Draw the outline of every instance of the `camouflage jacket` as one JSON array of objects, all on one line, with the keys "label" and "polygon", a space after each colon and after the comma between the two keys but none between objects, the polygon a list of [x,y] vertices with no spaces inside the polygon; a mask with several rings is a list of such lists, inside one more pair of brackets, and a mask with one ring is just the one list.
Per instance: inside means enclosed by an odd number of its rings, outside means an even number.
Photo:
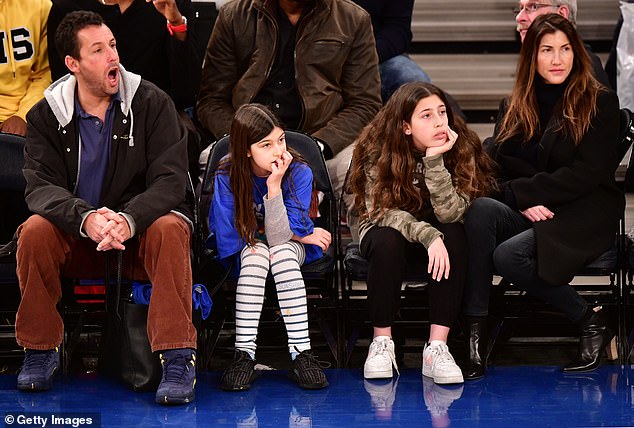
[{"label": "camouflage jacket", "polygon": [[[443,237],[442,233],[429,223],[434,217],[441,223],[451,223],[461,221],[469,205],[469,198],[465,195],[457,192],[453,184],[451,175],[444,165],[443,154],[426,157],[422,156],[417,163],[416,170],[422,174],[415,173],[415,181],[417,175],[424,177],[424,184],[430,192],[431,209],[416,217],[410,213],[399,209],[389,209],[372,218],[362,219],[360,225],[360,241],[373,226],[391,227],[399,231],[408,241],[421,243],[426,248],[438,237]],[[376,164],[366,168],[366,190],[365,207],[368,212],[373,205],[373,198],[371,190],[377,178]]]}]

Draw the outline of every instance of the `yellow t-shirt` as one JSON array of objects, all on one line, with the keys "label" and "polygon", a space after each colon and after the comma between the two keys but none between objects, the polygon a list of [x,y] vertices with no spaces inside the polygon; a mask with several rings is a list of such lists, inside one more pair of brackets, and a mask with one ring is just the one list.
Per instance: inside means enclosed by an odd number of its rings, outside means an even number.
[{"label": "yellow t-shirt", "polygon": [[0,0],[0,63],[0,124],[10,117],[16,115],[24,119],[27,113],[33,105],[43,97],[44,90],[51,84],[51,78],[48,58],[47,41],[47,22],[51,4],[51,0]]}]

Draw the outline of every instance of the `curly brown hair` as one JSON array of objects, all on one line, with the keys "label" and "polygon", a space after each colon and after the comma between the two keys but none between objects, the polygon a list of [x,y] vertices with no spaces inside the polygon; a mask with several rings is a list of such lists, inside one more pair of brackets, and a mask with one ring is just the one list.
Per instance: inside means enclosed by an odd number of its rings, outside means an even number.
[{"label": "curly brown hair", "polygon": [[[414,149],[411,135],[405,135],[403,128],[404,121],[410,123],[416,106],[422,99],[436,95],[448,107],[447,99],[442,90],[432,84],[423,82],[412,82],[404,85],[397,90],[369,124],[365,127],[356,141],[349,178],[350,189],[355,196],[355,203],[362,218],[379,215],[386,210],[395,208],[409,212],[415,215],[421,212],[429,202],[429,193],[421,190],[413,184],[413,175],[416,161],[413,153]],[[444,164],[452,176],[454,184],[458,190],[471,198],[486,195],[494,185],[493,174],[493,162],[484,152],[479,138],[476,133],[468,128],[462,118],[447,108],[448,125],[459,135],[452,149],[443,154]],[[366,184],[366,168],[377,167],[377,179],[371,191],[375,205],[367,211],[365,206]]]}]

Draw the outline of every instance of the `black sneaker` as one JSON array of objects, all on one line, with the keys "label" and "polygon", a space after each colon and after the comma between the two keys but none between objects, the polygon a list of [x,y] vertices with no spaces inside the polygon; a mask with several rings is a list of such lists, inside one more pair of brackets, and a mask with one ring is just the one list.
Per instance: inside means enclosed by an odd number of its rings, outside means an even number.
[{"label": "black sneaker", "polygon": [[25,357],[23,365],[17,379],[17,386],[19,390],[35,392],[38,391],[45,391],[51,389],[54,375],[59,368],[60,364],[60,359],[59,348],[43,351],[26,349]]},{"label": "black sneaker", "polygon": [[299,384],[299,386],[304,389],[321,389],[326,387],[329,385],[321,365],[313,354],[309,350],[299,353],[293,362],[292,370],[289,373],[289,377]]},{"label": "black sneaker", "polygon": [[253,360],[247,352],[236,349],[233,362],[230,365],[224,372],[221,381],[221,389],[228,391],[244,391],[249,389],[256,376],[255,369],[255,360]]}]

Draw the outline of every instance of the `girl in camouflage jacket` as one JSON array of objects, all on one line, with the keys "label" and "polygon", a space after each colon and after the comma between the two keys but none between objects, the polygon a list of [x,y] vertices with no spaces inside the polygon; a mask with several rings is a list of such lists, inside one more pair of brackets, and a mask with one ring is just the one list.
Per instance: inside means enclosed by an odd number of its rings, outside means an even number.
[{"label": "girl in camouflage jacket", "polygon": [[423,374],[442,384],[463,382],[463,375],[448,350],[446,343],[449,331],[459,312],[467,265],[466,240],[461,222],[471,200],[487,193],[492,184],[492,162],[483,151],[477,135],[468,129],[462,120],[449,109],[444,93],[432,84],[418,82],[403,85],[363,131],[357,141],[351,168],[350,184],[360,216],[360,251],[369,262],[367,281],[369,310],[375,334],[363,369],[365,378],[392,378],[392,366],[396,367],[391,330],[398,308],[401,286],[405,277],[415,273],[424,275],[428,284],[430,315],[430,336],[423,355]]}]

